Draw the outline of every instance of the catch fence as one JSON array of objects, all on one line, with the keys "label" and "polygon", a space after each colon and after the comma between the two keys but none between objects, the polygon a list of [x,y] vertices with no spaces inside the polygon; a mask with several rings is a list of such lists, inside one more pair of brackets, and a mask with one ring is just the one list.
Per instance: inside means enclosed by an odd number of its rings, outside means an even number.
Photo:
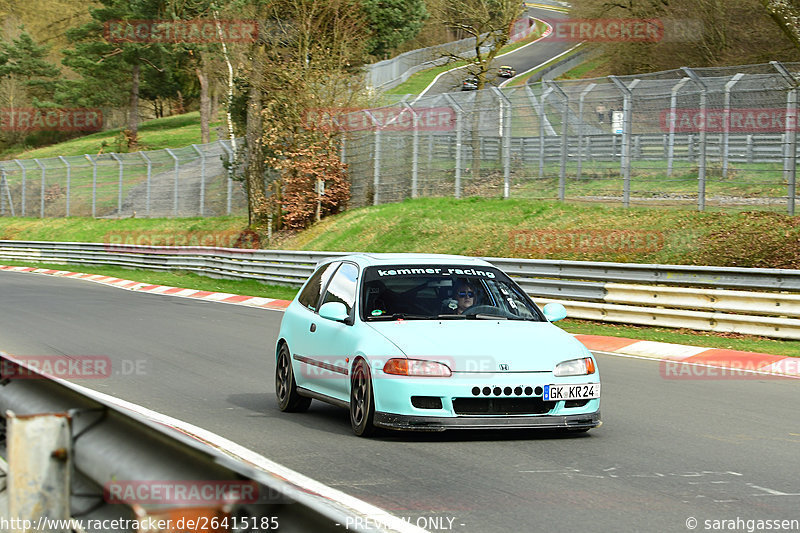
[{"label": "catch fence", "polygon": [[707,207],[780,210],[794,214],[796,195],[795,189],[798,63],[773,63],[716,68],[685,68],[642,75],[559,81],[546,80],[538,84],[409,98],[392,106],[342,115],[333,122],[343,133],[342,152],[352,180],[352,206],[377,204],[424,196],[475,196],[573,200],[631,205],[696,205],[701,211]]}]

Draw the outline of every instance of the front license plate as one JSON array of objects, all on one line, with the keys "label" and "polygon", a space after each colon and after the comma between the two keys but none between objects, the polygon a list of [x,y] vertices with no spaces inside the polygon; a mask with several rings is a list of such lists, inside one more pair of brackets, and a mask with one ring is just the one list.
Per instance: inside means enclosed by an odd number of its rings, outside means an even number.
[{"label": "front license plate", "polygon": [[600,397],[600,383],[592,383],[590,384],[558,385],[545,385],[543,400],[547,401],[594,399]]}]

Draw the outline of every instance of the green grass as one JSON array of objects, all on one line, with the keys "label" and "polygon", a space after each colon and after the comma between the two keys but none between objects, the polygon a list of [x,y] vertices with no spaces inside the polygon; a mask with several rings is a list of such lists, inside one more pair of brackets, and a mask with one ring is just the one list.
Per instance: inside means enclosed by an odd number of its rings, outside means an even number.
[{"label": "green grass", "polygon": [[[140,124],[139,131],[139,150],[155,150],[180,147],[201,143],[199,111],[147,121]],[[127,148],[121,140],[122,127],[84,136],[57,144],[36,149],[10,154],[4,154],[5,159],[27,159],[115,152],[119,153],[128,152]],[[214,128],[222,122],[217,121],[210,124],[211,142],[218,140]]]},{"label": "green grass", "polygon": [[[455,62],[450,62],[445,65],[425,70],[412,75],[409,79],[396,87],[385,92],[385,94],[405,95],[408,94],[420,94],[440,74],[472,63],[467,61],[457,61]],[[537,27],[530,36],[523,40],[505,46],[501,49],[500,54],[504,54],[515,50],[522,47],[539,38],[543,32],[544,27],[541,23],[537,21]]]}]

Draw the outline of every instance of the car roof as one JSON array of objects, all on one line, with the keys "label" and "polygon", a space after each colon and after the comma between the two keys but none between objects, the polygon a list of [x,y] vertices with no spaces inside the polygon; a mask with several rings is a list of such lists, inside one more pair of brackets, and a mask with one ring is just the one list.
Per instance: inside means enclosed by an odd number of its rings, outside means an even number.
[{"label": "car roof", "polygon": [[493,266],[488,262],[478,258],[458,255],[413,253],[360,253],[330,258],[327,262],[338,261],[351,261],[356,263],[363,267],[374,266],[406,265],[413,264],[434,264],[438,265],[442,264],[486,266]]}]

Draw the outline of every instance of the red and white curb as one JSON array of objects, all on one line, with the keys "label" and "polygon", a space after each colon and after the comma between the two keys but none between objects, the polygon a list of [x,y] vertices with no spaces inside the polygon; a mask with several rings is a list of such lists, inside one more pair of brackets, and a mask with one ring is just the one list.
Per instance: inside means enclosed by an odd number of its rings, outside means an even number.
[{"label": "red and white curb", "polygon": [[16,266],[6,266],[0,265],[0,270],[33,273],[80,279],[133,291],[174,296],[254,307],[279,310],[285,309],[289,304],[289,300],[284,300],[233,294],[150,284],[108,276],[40,268]]},{"label": "red and white curb", "polygon": [[719,377],[733,377],[740,374],[750,373],[757,375],[800,378],[800,358],[735,350],[682,345],[662,342],[646,341],[617,337],[579,334],[574,336],[585,345],[589,350],[616,355],[653,359],[666,362],[725,370],[725,372],[713,372],[683,371],[676,365],[666,368],[667,377],[701,377],[705,374],[708,378]]},{"label": "red and white curb", "polygon": [[[730,374],[743,373],[800,378],[800,358],[726,349],[691,346],[660,342],[644,341],[619,337],[577,334],[576,338],[592,351],[622,356],[644,358],[708,368],[726,369]],[[0,270],[44,274],[85,280],[133,291],[174,296],[282,311],[289,305],[290,301],[282,300],[149,284],[107,276],[31,267],[0,265]],[[676,378],[681,377],[681,370],[671,369]],[[706,372],[708,377],[714,377],[712,372]],[[703,377],[695,372],[694,377]]]}]

